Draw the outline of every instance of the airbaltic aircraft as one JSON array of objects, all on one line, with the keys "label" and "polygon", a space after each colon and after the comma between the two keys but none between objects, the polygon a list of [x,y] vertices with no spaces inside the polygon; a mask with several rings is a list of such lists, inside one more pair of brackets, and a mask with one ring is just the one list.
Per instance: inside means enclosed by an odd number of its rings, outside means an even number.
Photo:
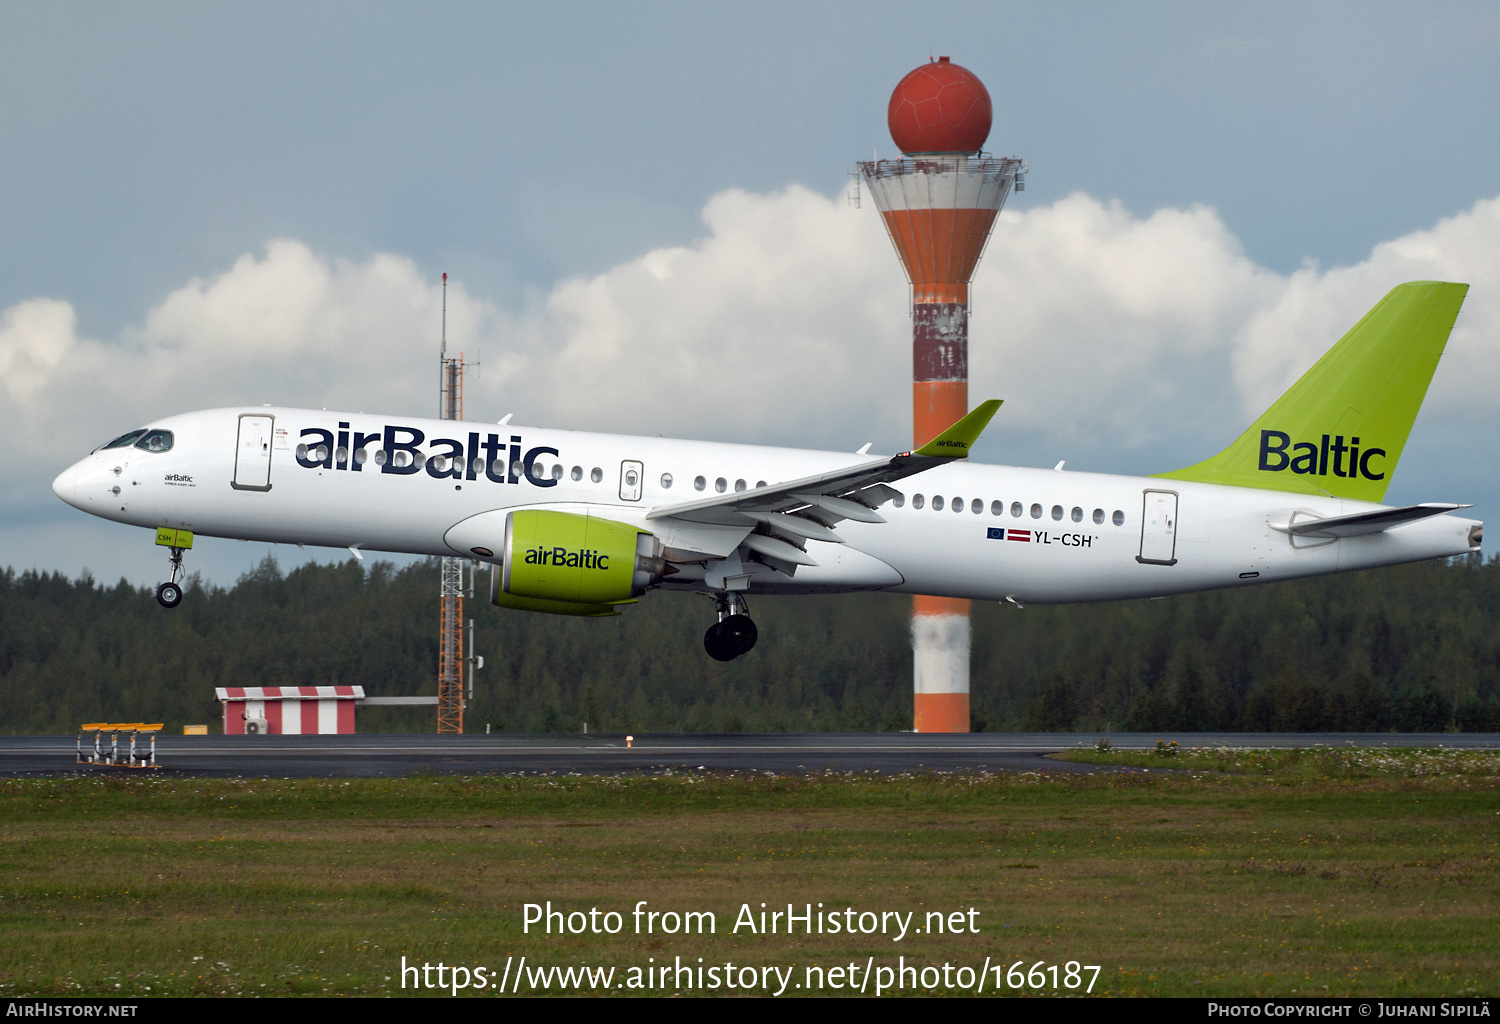
[{"label": "airbaltic aircraft", "polygon": [[168,417],[112,440],[58,476],[52,487],[63,500],[93,515],[155,530],[158,544],[171,549],[171,579],[156,590],[159,603],[171,609],[183,598],[177,577],[194,535],[471,558],[491,564],[491,601],[504,608],[583,616],[613,615],[654,588],[713,595],[719,616],[704,638],[709,655],[727,661],[749,651],[757,638],[746,595],[884,591],[1023,603],[1076,602],[1177,594],[1472,553],[1481,546],[1482,523],[1446,514],[1469,506],[1441,503],[1388,507],[1381,503],[1468,286],[1418,281],[1396,287],[1227,450],[1192,467],[1148,478],[973,464],[967,451],[1001,404],[989,400],[916,451],[884,456],[699,442],[474,423],[269,407],[217,409]]}]

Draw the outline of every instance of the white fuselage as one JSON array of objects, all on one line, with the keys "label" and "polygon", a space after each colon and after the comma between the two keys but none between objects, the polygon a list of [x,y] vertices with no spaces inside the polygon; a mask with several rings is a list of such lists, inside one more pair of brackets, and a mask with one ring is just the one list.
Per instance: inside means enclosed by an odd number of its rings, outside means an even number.
[{"label": "white fuselage", "polygon": [[[173,432],[172,449],[157,454],[132,447],[98,450],[59,475],[53,489],[70,504],[104,518],[142,527],[171,526],[205,536],[471,558],[474,530],[499,530],[497,511],[522,508],[583,509],[653,531],[662,523],[645,518],[652,508],[830,471],[868,459],[844,453],[591,433],[539,428],[265,407],[210,410],[169,417],[150,425]],[[1319,519],[1381,507],[1337,498],[1148,478],[997,466],[958,461],[900,480],[901,503],[881,506],[884,525],[845,521],[836,528],[845,545],[809,540],[806,551],[818,565],[756,575],[753,593],[806,593],[877,590],[1024,603],[1094,601],[1214,589],[1469,553],[1472,521],[1445,514],[1365,536],[1321,539],[1291,536],[1274,528],[1296,515]],[[663,584],[668,589],[704,589],[707,567],[689,567]],[[622,480],[626,463],[640,464],[639,497]],[[267,429],[264,451],[252,451],[246,425]],[[1150,520],[1170,506],[1171,536],[1164,538]],[[446,458],[458,451],[459,478]]]}]

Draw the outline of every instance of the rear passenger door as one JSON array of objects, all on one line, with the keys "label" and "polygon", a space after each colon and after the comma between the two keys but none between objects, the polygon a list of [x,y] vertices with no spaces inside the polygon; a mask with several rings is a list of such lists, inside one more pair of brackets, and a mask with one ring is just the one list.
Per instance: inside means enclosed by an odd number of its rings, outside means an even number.
[{"label": "rear passenger door", "polygon": [[1147,564],[1175,565],[1175,537],[1177,526],[1178,493],[1173,491],[1147,490],[1143,492],[1143,514],[1140,552],[1136,561]]}]

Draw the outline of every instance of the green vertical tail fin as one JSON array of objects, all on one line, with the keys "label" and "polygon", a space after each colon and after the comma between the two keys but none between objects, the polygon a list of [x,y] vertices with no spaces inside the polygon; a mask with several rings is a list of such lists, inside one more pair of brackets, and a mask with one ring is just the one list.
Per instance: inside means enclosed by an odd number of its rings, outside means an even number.
[{"label": "green vertical tail fin", "polygon": [[1395,287],[1227,449],[1200,464],[1163,474],[1163,478],[1318,494],[1377,502],[1382,501],[1469,286],[1465,283],[1413,282]]}]

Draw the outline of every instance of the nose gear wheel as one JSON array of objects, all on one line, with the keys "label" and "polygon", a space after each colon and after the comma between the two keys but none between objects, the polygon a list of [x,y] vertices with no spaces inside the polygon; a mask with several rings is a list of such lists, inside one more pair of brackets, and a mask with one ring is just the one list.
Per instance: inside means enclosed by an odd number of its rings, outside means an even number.
[{"label": "nose gear wheel", "polygon": [[183,596],[183,591],[181,586],[177,581],[183,565],[183,547],[171,546],[169,563],[171,569],[169,581],[159,585],[156,591],[156,599],[161,606],[169,609],[177,607],[181,603]]}]

